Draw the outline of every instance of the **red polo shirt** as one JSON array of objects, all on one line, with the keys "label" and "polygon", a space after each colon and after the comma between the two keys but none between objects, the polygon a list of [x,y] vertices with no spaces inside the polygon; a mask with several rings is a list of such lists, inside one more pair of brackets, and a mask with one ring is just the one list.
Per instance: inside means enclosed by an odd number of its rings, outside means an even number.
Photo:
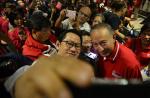
[{"label": "red polo shirt", "polygon": [[140,64],[136,58],[135,54],[129,49],[126,47],[122,45],[117,42],[116,41],[115,48],[112,53],[111,56],[107,57],[100,57],[99,59],[99,63],[98,68],[99,66],[101,73],[100,71],[100,76],[102,76],[104,78],[117,78],[134,79],[141,79],[140,66]]}]

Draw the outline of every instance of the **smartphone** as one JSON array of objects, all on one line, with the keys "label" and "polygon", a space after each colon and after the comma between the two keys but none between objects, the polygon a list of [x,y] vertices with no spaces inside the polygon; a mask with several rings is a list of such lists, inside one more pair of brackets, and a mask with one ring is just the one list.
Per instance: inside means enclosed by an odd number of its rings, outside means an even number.
[{"label": "smartphone", "polygon": [[66,13],[66,17],[70,18],[71,19],[75,20],[76,16],[76,11],[71,10],[67,10]]},{"label": "smartphone", "polygon": [[66,84],[68,84],[73,96],[73,98],[141,98],[145,97],[146,98],[150,98],[149,89],[150,91],[150,85],[148,84],[143,84],[136,81],[135,80],[130,83],[128,81],[124,80],[106,80],[100,79],[102,80],[96,80],[96,82],[94,82],[88,87],[84,88],[80,88],[73,85],[69,83]]}]

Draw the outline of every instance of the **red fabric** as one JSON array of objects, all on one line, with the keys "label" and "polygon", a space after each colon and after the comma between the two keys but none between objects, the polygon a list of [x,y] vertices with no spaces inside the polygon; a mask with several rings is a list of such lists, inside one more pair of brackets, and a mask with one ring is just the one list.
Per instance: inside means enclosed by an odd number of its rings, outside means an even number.
[{"label": "red fabric", "polygon": [[143,50],[142,47],[141,43],[141,39],[138,38],[136,39],[127,38],[129,39],[127,40],[125,45],[130,48],[133,46],[135,48],[134,51],[137,57],[141,64],[141,67],[143,67],[147,66],[150,62],[150,44],[148,48],[147,46],[147,49]]},{"label": "red fabric", "polygon": [[142,2],[142,0],[133,0],[135,7],[140,7],[140,6]]},{"label": "red fabric", "polygon": [[50,40],[52,43],[56,43],[57,40],[56,36],[51,34],[50,36]]},{"label": "red fabric", "polygon": [[2,16],[0,18],[0,31],[2,31],[2,25],[6,20],[6,18]]},{"label": "red fabric", "polygon": [[[21,40],[18,35],[19,33],[19,28],[15,28],[10,32],[8,33],[9,37],[12,41],[16,48],[19,52],[22,52],[22,46],[24,45],[25,41],[26,40]],[[28,37],[30,33],[28,29],[26,28],[25,27],[24,32],[25,32]]]},{"label": "red fabric", "polygon": [[9,27],[9,20],[5,20],[2,25],[2,31],[6,34],[8,35]]},{"label": "red fabric", "polygon": [[136,54],[138,59],[140,62],[142,66],[140,67],[143,67],[147,66],[150,62],[150,44],[148,48],[147,46],[147,49],[143,50],[142,47],[141,40],[140,39],[136,39],[134,44],[136,45],[135,48],[135,54]]},{"label": "red fabric", "polygon": [[[140,64],[136,58],[135,54],[129,49],[126,47],[122,45],[117,42],[116,43],[115,48],[111,56],[106,58],[106,60],[104,60],[101,56],[99,59],[99,66],[98,66],[101,71],[100,76],[102,75],[102,77],[106,78],[110,78],[115,79],[113,78],[118,78],[133,79],[131,78],[137,79],[141,79],[140,66]],[[115,56],[116,54],[116,58],[114,58]],[[118,54],[117,52],[118,50]]]},{"label": "red fabric", "polygon": [[31,35],[29,36],[28,37],[23,47],[23,55],[29,58],[34,61],[35,60],[40,56],[44,54],[42,52],[47,50],[48,48],[48,46],[38,42],[39,41],[34,40]]},{"label": "red fabric", "polygon": [[127,17],[131,17],[131,16],[133,12],[133,7],[132,6],[128,6],[127,15]]},{"label": "red fabric", "polygon": [[132,49],[133,41],[134,43],[133,39],[128,37],[127,39],[126,37],[126,40],[124,44],[125,46],[131,49]]}]

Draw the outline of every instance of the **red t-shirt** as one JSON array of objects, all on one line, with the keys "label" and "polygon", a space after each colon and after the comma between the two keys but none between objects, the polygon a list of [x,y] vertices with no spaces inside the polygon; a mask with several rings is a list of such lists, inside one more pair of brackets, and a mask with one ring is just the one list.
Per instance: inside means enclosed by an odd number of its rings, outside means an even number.
[{"label": "red t-shirt", "polygon": [[135,53],[137,57],[141,64],[141,67],[143,67],[147,66],[150,62],[150,44],[146,49],[142,49],[141,39],[138,38],[134,39],[128,38],[125,44],[125,46],[126,46],[132,49],[133,47],[134,49],[133,50]]},{"label": "red t-shirt", "polygon": [[105,58],[101,57],[99,59],[99,64],[98,66],[101,72],[100,71],[100,76],[102,76],[104,78],[117,78],[134,79],[141,79],[140,66],[140,64],[136,58],[135,54],[129,49],[126,47],[122,45],[117,42],[116,42],[114,51],[113,52],[111,55],[111,56]]},{"label": "red t-shirt", "polygon": [[2,32],[3,32],[8,35],[9,27],[9,20],[5,20],[2,24],[1,26],[2,30]]},{"label": "red t-shirt", "polygon": [[[13,44],[15,45],[16,49],[20,52],[22,52],[22,47],[24,44],[25,40],[21,40],[18,35],[19,35],[19,28],[17,27],[15,28],[11,31],[8,33],[9,38],[11,39]],[[28,29],[26,28],[24,28],[24,31],[27,36],[29,36],[30,33]]]},{"label": "red t-shirt", "polygon": [[23,50],[22,54],[27,57],[34,61],[35,60],[40,56],[43,55],[43,52],[49,49],[48,45],[47,45],[40,43],[32,38],[31,34],[30,37],[29,35],[23,47]]},{"label": "red t-shirt", "polygon": [[8,19],[2,16],[0,18],[0,31],[2,31],[2,24]]}]

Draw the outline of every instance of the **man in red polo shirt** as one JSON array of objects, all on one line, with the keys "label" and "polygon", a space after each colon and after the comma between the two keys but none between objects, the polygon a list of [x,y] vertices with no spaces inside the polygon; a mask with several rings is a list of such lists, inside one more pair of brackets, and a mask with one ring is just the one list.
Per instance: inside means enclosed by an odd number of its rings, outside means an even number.
[{"label": "man in red polo shirt", "polygon": [[91,36],[94,49],[96,50],[99,55],[99,61],[98,68],[100,69],[99,76],[99,77],[110,78],[117,78],[134,79],[141,79],[140,66],[140,64],[136,58],[135,54],[129,49],[119,43],[113,39],[113,34],[114,34],[112,29],[111,28],[108,24],[97,24],[93,29],[91,33]]}]

